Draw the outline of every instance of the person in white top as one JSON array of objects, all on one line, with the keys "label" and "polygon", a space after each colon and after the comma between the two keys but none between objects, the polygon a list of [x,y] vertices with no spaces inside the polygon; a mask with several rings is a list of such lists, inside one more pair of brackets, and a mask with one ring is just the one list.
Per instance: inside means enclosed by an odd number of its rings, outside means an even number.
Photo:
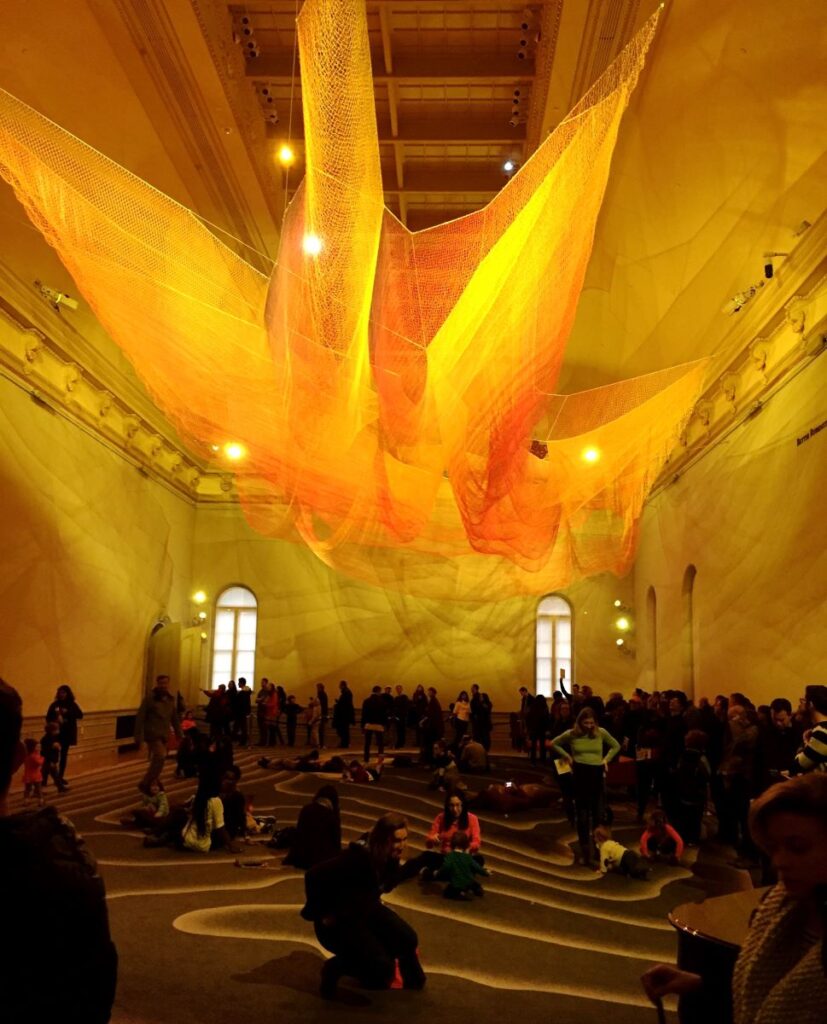
[{"label": "person in white top", "polygon": [[193,801],[191,813],[181,835],[182,848],[204,853],[226,846],[230,852],[239,852],[239,847],[234,844],[225,826],[223,805],[219,795],[220,783],[215,773],[209,771],[201,778]]},{"label": "person in white top", "polygon": [[454,729],[454,747],[457,748],[468,730],[471,714],[471,708],[469,698],[466,691],[461,691],[458,696],[454,704],[452,714],[452,722]]},{"label": "person in white top", "polygon": [[597,848],[600,869],[601,873],[616,872],[640,880],[645,880],[649,873],[647,867],[639,855],[611,838],[611,830],[605,826],[601,826],[594,830],[594,841]]}]

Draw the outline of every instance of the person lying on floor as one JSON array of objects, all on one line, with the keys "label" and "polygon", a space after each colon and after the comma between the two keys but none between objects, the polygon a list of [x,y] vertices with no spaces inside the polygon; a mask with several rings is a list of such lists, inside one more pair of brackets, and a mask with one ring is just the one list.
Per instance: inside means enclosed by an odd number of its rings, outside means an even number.
[{"label": "person lying on floor", "polygon": [[476,875],[489,876],[490,872],[468,852],[470,839],[468,832],[456,831],[451,838],[451,850],[445,857],[442,865],[437,872],[436,879],[449,882],[442,894],[446,898],[460,900],[468,900],[475,896],[484,896],[482,886],[475,880]]},{"label": "person lying on floor", "polygon": [[335,954],[322,965],[320,993],[323,998],[334,998],[339,980],[344,976],[356,977],[365,988],[388,989],[393,979],[397,960],[405,989],[423,989],[426,979],[417,954],[418,940],[416,932],[400,917],[382,902],[382,896],[407,879],[416,875],[421,865],[419,857],[403,863],[408,835],[407,819],[391,811],[377,820],[365,843],[353,843],[343,853],[312,868],[305,875],[306,902],[301,912],[302,918],[313,923],[316,936],[322,947]]},{"label": "person lying on floor", "polygon": [[384,764],[384,759],[382,755],[377,758],[376,767],[361,763],[357,760],[352,760],[347,766],[342,774],[342,781],[348,782],[363,783],[377,782],[380,780]]},{"label": "person lying on floor", "polygon": [[480,792],[468,795],[468,806],[477,809],[489,809],[506,814],[518,810],[548,807],[560,798],[558,791],[552,787],[540,783],[519,785],[508,783],[503,784],[493,783]]}]

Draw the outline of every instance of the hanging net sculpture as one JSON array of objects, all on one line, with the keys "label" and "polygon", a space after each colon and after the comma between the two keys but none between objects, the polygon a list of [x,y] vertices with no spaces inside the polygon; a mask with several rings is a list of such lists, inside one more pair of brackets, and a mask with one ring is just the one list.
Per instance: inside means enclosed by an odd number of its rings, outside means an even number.
[{"label": "hanging net sculpture", "polygon": [[[6,93],[0,93],[0,171],[65,264],[105,329],[128,355],[158,404],[192,445],[208,457],[211,443],[240,442],[249,452],[236,482],[247,517],[256,530],[305,543],[327,564],[357,578],[425,597],[485,600],[550,590],[604,570],[622,574],[630,566],[642,504],[703,386],[704,364],[687,365],[570,396],[554,393],[581,289],[621,118],[655,29],[657,14],[496,197],[483,210],[431,229],[411,233],[384,206],[366,13],[361,0],[307,0],[298,20],[307,173],[285,215],[277,263],[268,277],[219,240],[195,215]],[[310,234],[318,241],[313,255],[303,243]]]}]

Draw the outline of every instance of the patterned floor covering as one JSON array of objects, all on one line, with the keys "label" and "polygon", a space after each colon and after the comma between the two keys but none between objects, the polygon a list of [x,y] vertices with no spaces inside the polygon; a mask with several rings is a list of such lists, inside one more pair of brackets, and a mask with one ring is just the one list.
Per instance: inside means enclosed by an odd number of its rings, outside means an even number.
[{"label": "patterned floor covering", "polygon": [[[393,1015],[412,1021],[504,1021],[633,1024],[657,1019],[642,995],[638,976],[655,961],[674,961],[676,942],[665,915],[678,904],[743,886],[738,877],[711,878],[693,864],[692,850],[681,867],[657,866],[646,883],[597,874],[572,863],[572,830],[559,809],[523,812],[507,817],[482,811],[483,850],[492,873],[482,899],[459,904],[442,899],[440,884],[409,881],[386,899],[417,931],[428,983],[424,992],[364,992],[346,984],[337,1003],[325,1003],[318,995],[319,969],[324,955],[299,911],[303,902],[303,876],[281,864],[281,852],[256,845],[241,856],[268,858],[263,868],[242,868],[230,854],[199,855],[142,847],[142,834],[119,827],[119,816],[136,802],[141,766],[135,763],[75,780],[58,805],[86,837],[99,862],[107,886],[112,930],[121,957],[115,1024],[267,1020],[370,1021]],[[440,807],[441,795],[427,790],[424,770],[390,766],[377,785],[339,784],[345,839],[357,838],[387,809],[403,811],[410,822],[412,851],[422,850],[427,828]],[[289,824],[326,777],[260,769],[256,763],[259,750],[240,755],[243,791],[254,797],[256,813],[275,814],[280,824]],[[615,838],[631,846],[640,835],[629,806],[616,804]],[[526,762],[500,757],[491,780],[531,778]],[[169,796],[181,799],[193,792],[193,783],[172,781],[168,767]]]}]

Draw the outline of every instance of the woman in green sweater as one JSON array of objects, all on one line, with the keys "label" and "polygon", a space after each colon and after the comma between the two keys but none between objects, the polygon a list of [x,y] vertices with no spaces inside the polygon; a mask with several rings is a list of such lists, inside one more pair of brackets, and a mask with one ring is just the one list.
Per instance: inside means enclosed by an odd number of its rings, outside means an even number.
[{"label": "woman in green sweater", "polygon": [[605,766],[619,753],[620,745],[612,735],[598,726],[593,709],[585,706],[579,713],[573,728],[557,737],[554,742],[555,752],[572,768],[577,828],[580,850],[579,864],[589,865],[596,861],[592,837],[594,830],[601,822],[603,811]]}]

